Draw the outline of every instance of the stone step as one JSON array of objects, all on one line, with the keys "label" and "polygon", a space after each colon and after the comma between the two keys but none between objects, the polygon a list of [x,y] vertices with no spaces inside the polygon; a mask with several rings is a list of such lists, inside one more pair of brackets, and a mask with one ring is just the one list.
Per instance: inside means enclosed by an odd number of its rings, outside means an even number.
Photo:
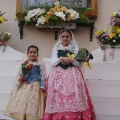
[{"label": "stone step", "polygon": [[119,97],[120,97],[120,92],[119,94],[120,88],[120,80],[99,80],[95,79],[97,80],[93,79],[95,80],[90,79],[88,80],[86,80],[86,85],[87,83],[88,89],[89,91],[91,96],[104,97],[116,97],[114,98]]},{"label": "stone step", "polygon": [[83,72],[85,79],[94,79],[109,80],[120,80],[120,75],[119,70],[120,72],[120,68],[119,65],[120,67],[120,62],[91,62],[92,67],[91,71],[88,67],[84,67],[83,70]]},{"label": "stone step", "polygon": [[[96,113],[99,114],[114,115],[115,115],[119,116],[120,114],[120,106],[119,108],[120,104],[120,97],[115,97],[117,98],[113,97],[105,97],[91,96],[93,104],[95,108]],[[9,93],[0,93],[0,102],[1,100],[0,105],[0,110],[5,110],[7,104],[9,99]]]},{"label": "stone step", "polygon": [[0,76],[0,93],[10,93],[12,87],[15,77],[16,76]]},{"label": "stone step", "polygon": [[20,65],[20,61],[16,60],[0,60],[0,76],[15,76],[17,72]]},{"label": "stone step", "polygon": [[120,116],[120,97],[115,97],[117,98],[113,97],[103,97],[91,96],[94,107],[97,114],[103,114],[107,115]]},{"label": "stone step", "polygon": [[100,114],[95,115],[97,116],[97,120],[120,120],[120,115],[116,116],[118,115],[112,115]]},{"label": "stone step", "polygon": [[4,46],[0,46],[0,61],[2,59],[6,59],[13,60],[14,59],[21,60],[24,54],[8,46],[7,45],[4,52],[2,51],[3,47]]}]

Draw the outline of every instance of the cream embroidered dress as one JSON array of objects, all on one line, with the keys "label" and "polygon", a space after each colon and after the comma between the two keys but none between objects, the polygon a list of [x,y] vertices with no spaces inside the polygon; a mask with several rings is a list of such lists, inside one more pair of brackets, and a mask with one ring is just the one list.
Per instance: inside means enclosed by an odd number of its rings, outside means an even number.
[{"label": "cream embroidered dress", "polygon": [[39,63],[37,62],[33,62],[33,66],[32,70],[28,73],[26,80],[18,90],[18,84],[17,82],[12,91],[10,95],[9,101],[5,111],[5,115],[9,116],[15,119],[16,120],[41,120],[43,119],[44,109],[44,93],[40,91],[40,88],[44,88],[45,90],[45,81],[42,76],[42,69]]}]

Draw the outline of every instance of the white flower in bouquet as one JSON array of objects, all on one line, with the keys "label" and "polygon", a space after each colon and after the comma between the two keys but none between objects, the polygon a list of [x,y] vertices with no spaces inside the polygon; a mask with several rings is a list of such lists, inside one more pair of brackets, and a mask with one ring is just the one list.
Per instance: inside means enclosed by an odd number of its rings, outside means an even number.
[{"label": "white flower in bouquet", "polygon": [[65,20],[65,14],[62,12],[56,12],[55,15],[61,17],[65,22],[66,18]]},{"label": "white flower in bouquet", "polygon": [[45,22],[45,17],[42,16],[38,18],[36,26],[38,26],[40,24],[44,24]]},{"label": "white flower in bouquet", "polygon": [[25,20],[30,21],[30,19],[36,16],[38,16],[45,12],[45,9],[42,9],[38,8],[36,9],[30,10],[27,14],[26,18],[25,19]]},{"label": "white flower in bouquet", "polygon": [[117,13],[120,17],[120,11],[116,12],[116,15]]},{"label": "white flower in bouquet", "polygon": [[120,38],[120,34],[118,34],[118,38]]},{"label": "white flower in bouquet", "polygon": [[57,1],[53,4],[55,5],[59,5],[60,4],[59,1]]},{"label": "white flower in bouquet", "polygon": [[79,18],[79,13],[72,9],[68,9],[66,10],[70,13],[71,17],[71,20],[77,20],[75,19]]},{"label": "white flower in bouquet", "polygon": [[4,34],[4,40],[6,40],[6,43],[11,37],[11,33],[7,32]]},{"label": "white flower in bouquet", "polygon": [[23,17],[25,18],[25,21],[29,21],[30,19],[29,20],[28,16]]},{"label": "white flower in bouquet", "polygon": [[115,43],[116,41],[114,38],[113,42]]},{"label": "white flower in bouquet", "polygon": [[0,39],[5,41],[6,43],[11,37],[11,33],[2,31],[0,31]]}]

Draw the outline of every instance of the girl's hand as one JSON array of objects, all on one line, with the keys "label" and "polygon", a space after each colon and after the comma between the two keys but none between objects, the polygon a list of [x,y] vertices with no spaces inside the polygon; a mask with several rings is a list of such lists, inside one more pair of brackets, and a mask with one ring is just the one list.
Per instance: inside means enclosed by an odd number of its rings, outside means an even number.
[{"label": "girl's hand", "polygon": [[68,65],[73,62],[73,59],[71,58],[67,58],[65,64]]},{"label": "girl's hand", "polygon": [[68,65],[73,62],[73,59],[71,58],[65,57],[61,57],[60,60],[63,61],[63,64]]},{"label": "girl's hand", "polygon": [[45,89],[44,88],[40,88],[40,91],[45,92]]}]

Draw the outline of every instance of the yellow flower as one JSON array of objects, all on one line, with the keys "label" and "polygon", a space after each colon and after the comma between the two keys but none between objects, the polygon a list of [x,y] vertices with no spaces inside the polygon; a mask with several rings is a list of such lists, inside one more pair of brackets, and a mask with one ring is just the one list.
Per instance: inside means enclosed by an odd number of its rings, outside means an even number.
[{"label": "yellow flower", "polygon": [[48,22],[49,18],[49,16],[47,14],[45,17],[45,21]]},{"label": "yellow flower", "polygon": [[56,13],[55,12],[53,8],[52,8],[48,11],[52,14]]},{"label": "yellow flower", "polygon": [[117,28],[116,31],[116,33],[120,33],[120,28]]},{"label": "yellow flower", "polygon": [[101,29],[96,32],[94,33],[98,36],[101,35],[103,33],[103,29]]},{"label": "yellow flower", "polygon": [[67,20],[68,21],[72,20],[71,19],[71,15],[69,13]]},{"label": "yellow flower", "polygon": [[115,12],[112,12],[112,17],[116,16],[115,15]]},{"label": "yellow flower", "polygon": [[112,29],[116,29],[116,26],[112,26]]},{"label": "yellow flower", "polygon": [[1,15],[0,18],[0,23],[4,23],[4,19]]},{"label": "yellow flower", "polygon": [[54,7],[54,11],[57,12],[58,12],[62,9],[60,9],[60,5],[58,5]]},{"label": "yellow flower", "polygon": [[47,13],[45,16],[45,21],[48,22],[48,20],[51,14],[52,13],[48,12]]},{"label": "yellow flower", "polygon": [[83,64],[87,67],[89,67],[89,69],[92,69],[92,65],[88,62],[86,62]]},{"label": "yellow flower", "polygon": [[49,12],[48,11],[46,15],[49,16],[52,14]]},{"label": "yellow flower", "polygon": [[70,58],[74,59],[75,57],[75,55],[73,54],[69,55],[71,54],[67,53],[67,57]]},{"label": "yellow flower", "polygon": [[65,7],[61,7],[61,11],[63,12],[63,11],[67,12],[67,8]]},{"label": "yellow flower", "polygon": [[111,39],[117,35],[114,33],[110,33],[109,36],[110,40]]}]

